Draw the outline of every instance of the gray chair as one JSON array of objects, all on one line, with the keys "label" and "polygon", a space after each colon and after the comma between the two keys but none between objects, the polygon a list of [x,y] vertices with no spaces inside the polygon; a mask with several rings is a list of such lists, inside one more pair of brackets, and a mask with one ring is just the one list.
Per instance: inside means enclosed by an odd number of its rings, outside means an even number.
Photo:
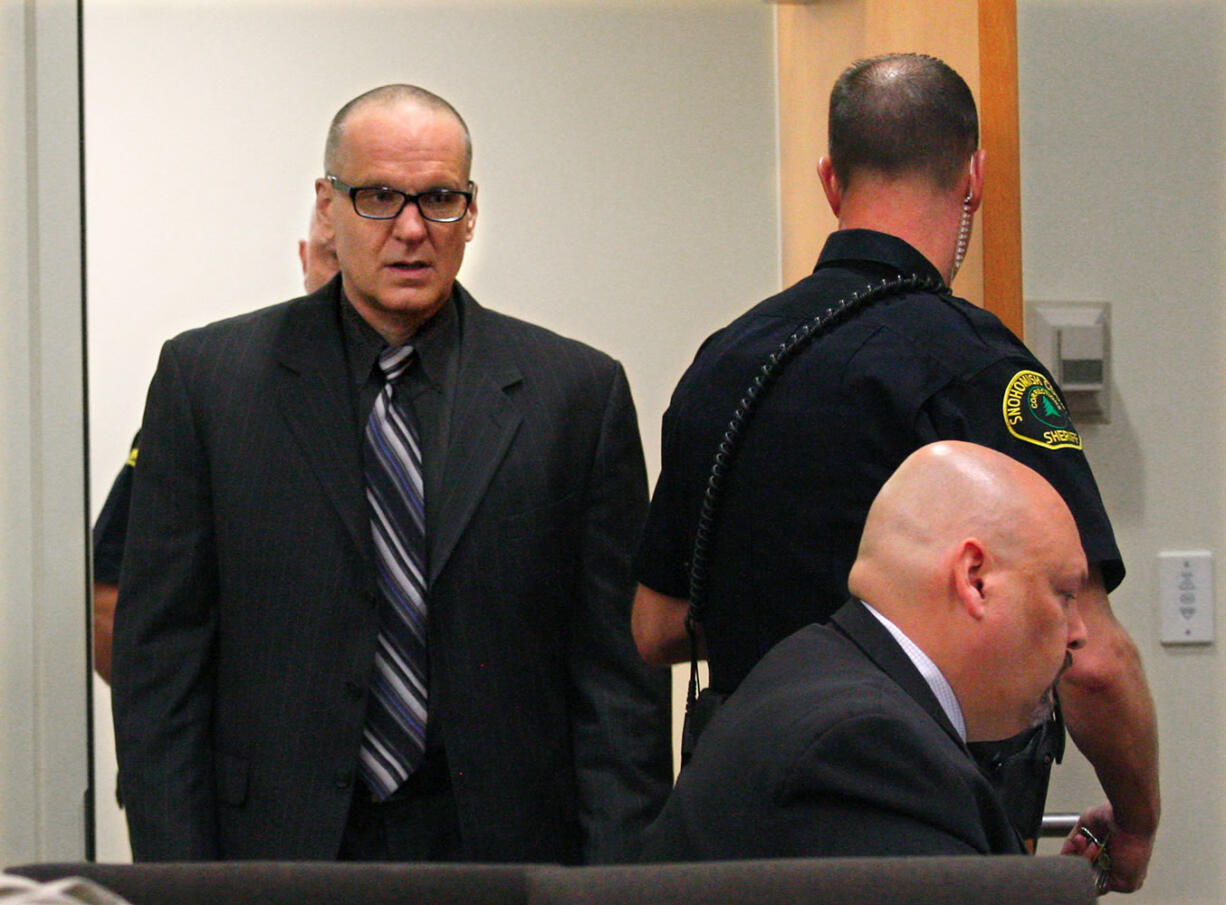
[{"label": "gray chair", "polygon": [[45,882],[71,876],[88,878],[136,905],[350,905],[527,905],[526,876],[529,867],[515,865],[423,864],[344,864],[309,862],[262,862],[109,864],[81,862],[37,864],[8,868],[8,872]]},{"label": "gray chair", "polygon": [[431,905],[1089,905],[1095,901],[1091,869],[1085,860],[1065,857],[975,856],[832,859],[791,859],[604,867],[438,864],[337,864],[310,862],[266,862],[106,864],[84,863],[39,864],[10,868],[11,872],[44,882],[74,875],[90,879],[137,905]]},{"label": "gray chair", "polygon": [[921,857],[755,860],[617,867],[539,868],[528,875],[530,905],[1088,905],[1096,900],[1091,868],[1085,860],[1068,857],[1017,856]]}]

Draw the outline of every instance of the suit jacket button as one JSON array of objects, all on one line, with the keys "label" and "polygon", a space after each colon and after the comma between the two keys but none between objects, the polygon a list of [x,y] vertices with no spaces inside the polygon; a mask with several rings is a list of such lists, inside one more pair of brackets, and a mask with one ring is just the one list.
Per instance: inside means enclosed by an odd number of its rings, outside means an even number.
[{"label": "suit jacket button", "polygon": [[350,788],[353,783],[353,771],[342,769],[335,772],[335,785],[337,789],[342,790]]}]

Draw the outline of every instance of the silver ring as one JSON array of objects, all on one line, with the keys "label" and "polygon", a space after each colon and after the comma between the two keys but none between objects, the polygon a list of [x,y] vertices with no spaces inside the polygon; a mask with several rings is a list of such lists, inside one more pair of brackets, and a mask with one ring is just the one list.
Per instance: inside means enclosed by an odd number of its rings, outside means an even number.
[{"label": "silver ring", "polygon": [[1099,840],[1090,829],[1083,825],[1078,828],[1078,833],[1083,837],[1091,844],[1101,848],[1103,847],[1104,842]]}]

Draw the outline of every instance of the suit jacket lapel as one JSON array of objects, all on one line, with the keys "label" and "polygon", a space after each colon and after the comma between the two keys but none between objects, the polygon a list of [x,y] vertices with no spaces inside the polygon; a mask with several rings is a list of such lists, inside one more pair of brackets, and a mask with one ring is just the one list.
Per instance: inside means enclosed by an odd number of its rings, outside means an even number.
[{"label": "suit jacket lapel", "polygon": [[362,478],[363,471],[351,391],[347,384],[348,371],[338,317],[339,281],[333,281],[327,287],[290,305],[280,333],[274,340],[274,354],[280,366],[274,377],[277,403],[300,449],[362,556],[370,557],[369,529]]},{"label": "suit jacket lapel", "polygon": [[439,575],[472,517],[498,466],[504,458],[523,417],[508,390],[522,381],[522,374],[502,334],[491,328],[490,317],[462,287],[456,284],[456,299],[462,321],[461,361],[452,406],[451,428],[436,522],[429,532],[429,571],[431,583]]},{"label": "suit jacket lapel", "polygon": [[832,623],[911,696],[970,757],[970,752],[949,719],[929,685],[891,634],[858,600],[853,599],[838,610],[831,618]]},{"label": "suit jacket lapel", "polygon": [[[832,624],[855,644],[914,699],[942,728],[981,772],[982,768],[953,726],[930,687],[892,635],[865,607],[860,601],[853,598],[831,617]],[[1025,852],[1025,847],[1020,836],[1007,817],[1003,801],[998,801],[1000,821],[995,824],[984,823],[985,832],[989,835],[989,844],[996,850],[993,838],[1003,843],[1003,838],[993,834],[992,826],[998,826],[1017,853]],[[991,785],[996,785],[985,775],[985,780]]]}]

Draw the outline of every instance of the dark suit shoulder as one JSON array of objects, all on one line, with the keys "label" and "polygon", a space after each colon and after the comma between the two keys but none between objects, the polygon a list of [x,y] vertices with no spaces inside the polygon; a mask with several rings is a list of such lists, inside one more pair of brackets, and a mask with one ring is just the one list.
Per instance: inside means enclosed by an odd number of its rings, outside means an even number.
[{"label": "dark suit shoulder", "polygon": [[171,339],[168,343],[184,350],[207,347],[220,342],[229,342],[241,337],[273,337],[279,333],[287,321],[295,317],[312,317],[335,311],[333,301],[314,295],[291,299],[225,318],[181,332]]},{"label": "dark suit shoulder", "polygon": [[811,625],[788,637],[764,657],[712,721],[647,842],[651,859],[682,860],[763,857],[954,854],[1018,851],[1004,811],[970,757],[925,708],[851,640],[832,627]]},{"label": "dark suit shoulder", "polygon": [[221,403],[234,393],[255,392],[283,366],[294,372],[316,372],[330,382],[344,375],[344,348],[335,293],[326,288],[315,293],[217,321],[179,334],[164,345],[159,370],[170,368],[179,372],[192,394]]},{"label": "dark suit shoulder", "polygon": [[793,739],[798,747],[792,749],[797,755],[816,738],[848,720],[872,714],[904,719],[932,732],[933,739],[940,737],[956,752],[958,747],[915,699],[897,681],[873,663],[859,646],[830,626],[814,624],[803,628],[778,644],[758,664],[726,706],[728,721],[750,724],[765,720],[773,724],[781,738]]}]

